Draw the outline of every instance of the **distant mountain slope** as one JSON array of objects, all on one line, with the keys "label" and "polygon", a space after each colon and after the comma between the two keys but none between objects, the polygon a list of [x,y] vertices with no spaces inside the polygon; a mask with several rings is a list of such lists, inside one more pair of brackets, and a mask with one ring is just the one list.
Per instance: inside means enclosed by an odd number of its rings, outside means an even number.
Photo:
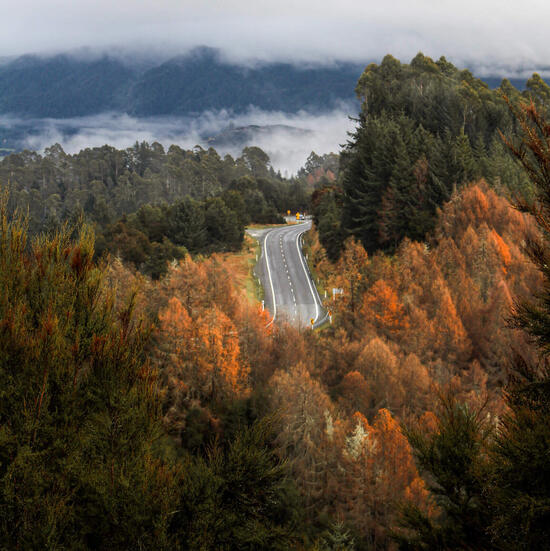
[{"label": "distant mountain slope", "polygon": [[[338,62],[328,65],[295,65],[288,63],[265,63],[250,68],[224,61],[218,50],[201,46],[186,54],[161,62],[144,64],[138,56],[123,60],[107,55],[95,59],[63,55],[44,57],[26,55],[12,60],[2,58],[0,65],[0,113],[35,118],[69,118],[114,111],[142,117],[165,115],[191,115],[208,110],[227,109],[239,114],[252,106],[263,110],[295,113],[301,110],[312,112],[329,111],[341,102],[355,101],[354,88],[366,64]],[[484,78],[491,88],[496,88],[502,79],[498,77]],[[512,84],[521,89],[526,85],[521,79],[512,79]]]},{"label": "distant mountain slope", "polygon": [[106,111],[124,109],[129,88],[136,77],[135,72],[119,61],[108,57],[104,57],[91,61],[79,60],[63,54],[49,58],[42,58],[34,56],[23,56],[10,63],[0,66],[0,113],[10,113],[32,117],[50,117],[63,118],[88,115]]},{"label": "distant mountain slope", "polygon": [[[501,84],[503,79],[502,77],[496,77],[490,76],[488,77],[478,77],[483,81],[490,87],[488,88],[494,89],[498,88]],[[509,83],[520,91],[525,90],[526,84],[527,79],[517,78],[509,78]],[[548,79],[545,79],[547,83],[548,83]]]},{"label": "distant mountain slope", "polygon": [[230,109],[236,112],[242,112],[252,105],[261,109],[294,112],[301,110],[320,111],[330,109],[340,102],[354,99],[353,91],[364,66],[358,64],[336,63],[329,67],[318,66],[303,68],[289,64],[280,63],[248,68],[222,61],[217,51],[200,47],[187,55],[174,58],[145,71],[130,67],[117,59],[106,56],[92,61],[63,55],[46,58],[34,56],[24,56],[0,66],[0,114],[12,114],[30,117],[47,117],[64,118],[89,115],[107,111],[120,111],[139,116],[177,115],[191,114],[208,110]]},{"label": "distant mountain slope", "polygon": [[172,59],[144,73],[132,89],[129,103],[132,107],[132,114],[143,116],[153,115],[186,114],[202,111],[206,109],[231,109],[236,112],[242,112],[252,105],[261,109],[290,112],[305,110],[315,111],[331,109],[340,101],[350,101],[354,99],[354,89],[363,66],[358,64],[340,63],[328,67],[318,66],[302,68],[294,65],[283,63],[270,64],[249,68],[229,64],[221,60],[215,50],[202,48],[189,55]]}]

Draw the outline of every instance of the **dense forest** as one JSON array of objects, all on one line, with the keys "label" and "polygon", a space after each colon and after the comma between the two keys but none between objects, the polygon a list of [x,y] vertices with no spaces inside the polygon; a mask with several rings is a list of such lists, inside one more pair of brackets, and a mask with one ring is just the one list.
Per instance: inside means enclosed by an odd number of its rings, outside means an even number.
[{"label": "dense forest", "polygon": [[43,155],[28,151],[11,155],[0,161],[0,180],[9,191],[9,209],[29,212],[29,232],[33,234],[54,229],[65,221],[83,218],[94,226],[97,235],[96,250],[98,256],[108,250],[155,278],[165,272],[167,260],[183,258],[187,251],[192,254],[241,249],[245,226],[251,223],[282,223],[281,213],[288,211],[303,211],[308,203],[308,190],[324,175],[323,168],[327,156],[311,155],[299,178],[287,181],[272,169],[268,155],[256,147],[247,147],[236,160],[227,155],[222,159],[213,148],[205,150],[200,147],[187,151],[173,145],[167,151],[158,143],[148,144],[143,142],[125,150],[118,150],[109,146],[84,150],[74,155],[66,154],[58,144],[46,149]]},{"label": "dense forest", "polygon": [[314,198],[321,241],[333,260],[339,256],[344,237],[352,235],[360,240],[368,252],[379,250],[393,252],[404,237],[422,241],[435,227],[437,208],[450,199],[454,190],[466,183],[483,178],[494,188],[515,195],[529,196],[531,186],[525,174],[510,156],[500,134],[516,133],[517,124],[506,103],[504,96],[515,102],[522,98],[532,100],[547,107],[550,103],[550,87],[536,74],[527,81],[525,89],[521,94],[506,79],[494,91],[467,70],[459,70],[443,58],[435,62],[419,53],[409,64],[403,64],[388,54],[380,65],[370,64],[361,76],[355,90],[362,106],[356,130],[342,153],[343,176],[340,188],[319,190]]},{"label": "dense forest", "polygon": [[[9,156],[0,163],[0,179],[5,187],[0,204],[0,433],[0,549],[291,549],[317,551],[496,549],[545,549],[549,538],[549,299],[550,126],[546,121],[546,85],[534,76],[523,95],[504,84],[494,93],[467,72],[419,55],[407,66],[390,57],[364,71],[357,88],[364,107],[357,128],[341,156],[311,154],[297,178],[288,182],[274,172],[262,150],[248,147],[238,159],[220,158],[215,151],[140,144],[123,152],[106,146],[70,156],[56,145],[41,155],[29,152]],[[251,222],[276,223],[287,209],[302,210],[310,199],[317,224],[305,240],[310,265],[321,286],[342,288],[343,293],[326,301],[333,322],[316,331],[269,323],[270,316],[246,290],[257,246],[242,230]]]}]

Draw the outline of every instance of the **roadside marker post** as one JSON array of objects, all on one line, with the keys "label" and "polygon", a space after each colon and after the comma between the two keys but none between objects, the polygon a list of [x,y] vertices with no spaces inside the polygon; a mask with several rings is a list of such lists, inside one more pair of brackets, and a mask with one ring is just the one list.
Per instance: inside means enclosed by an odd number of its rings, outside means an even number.
[{"label": "roadside marker post", "polygon": [[310,318],[311,328],[313,331],[314,322],[315,322],[314,318]]},{"label": "roadside marker post", "polygon": [[265,304],[264,300],[261,301],[262,307],[262,311],[266,310],[265,309]]}]

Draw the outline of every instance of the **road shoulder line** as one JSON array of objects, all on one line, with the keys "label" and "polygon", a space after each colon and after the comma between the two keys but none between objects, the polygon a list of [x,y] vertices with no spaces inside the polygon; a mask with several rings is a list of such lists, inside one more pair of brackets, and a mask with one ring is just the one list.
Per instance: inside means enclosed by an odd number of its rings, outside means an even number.
[{"label": "road shoulder line", "polygon": [[303,258],[303,255],[299,245],[299,237],[309,230],[304,230],[296,234],[296,246],[298,254],[306,279],[308,283],[311,294],[314,301],[316,315],[313,324],[313,326],[319,317],[319,307],[318,302],[311,284],[311,279],[307,270],[306,269]]},{"label": "road shoulder line", "polygon": [[273,324],[275,320],[277,311],[276,299],[275,296],[274,289],[269,262],[269,255],[267,251],[267,242],[269,235],[276,230],[270,230],[265,236],[263,246],[263,250],[265,258],[268,276],[271,291],[273,308],[273,317],[270,322],[266,326],[266,328]]}]

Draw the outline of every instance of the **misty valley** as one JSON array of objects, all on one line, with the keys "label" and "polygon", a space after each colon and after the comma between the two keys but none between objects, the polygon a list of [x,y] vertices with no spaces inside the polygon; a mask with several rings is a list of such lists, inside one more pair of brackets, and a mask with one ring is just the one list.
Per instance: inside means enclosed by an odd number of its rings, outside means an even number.
[{"label": "misty valley", "polygon": [[194,117],[172,117],[136,118],[124,114],[112,113],[66,119],[29,119],[0,115],[0,157],[27,149],[41,152],[53,144],[59,143],[67,153],[76,154],[83,149],[103,146],[107,144],[121,149],[131,147],[137,142],[159,143],[168,149],[173,143],[190,150],[197,145],[206,149],[213,147],[222,155],[228,154],[237,157],[245,146],[258,146],[267,152],[274,168],[288,174],[295,174],[304,164],[311,151],[331,152],[347,139],[347,132],[353,129],[353,122],[347,116],[348,112],[342,107],[337,110],[321,114],[264,112],[254,109],[239,115],[225,111],[217,112],[205,112]]},{"label": "misty valley", "polygon": [[550,296],[550,87],[540,73],[516,80],[476,74],[447,60],[418,53],[407,63],[389,54],[372,62],[338,61],[310,63],[231,61],[219,50],[201,48],[164,60],[60,54],[3,59],[0,68],[0,549],[394,551],[547,549],[550,536]]}]

